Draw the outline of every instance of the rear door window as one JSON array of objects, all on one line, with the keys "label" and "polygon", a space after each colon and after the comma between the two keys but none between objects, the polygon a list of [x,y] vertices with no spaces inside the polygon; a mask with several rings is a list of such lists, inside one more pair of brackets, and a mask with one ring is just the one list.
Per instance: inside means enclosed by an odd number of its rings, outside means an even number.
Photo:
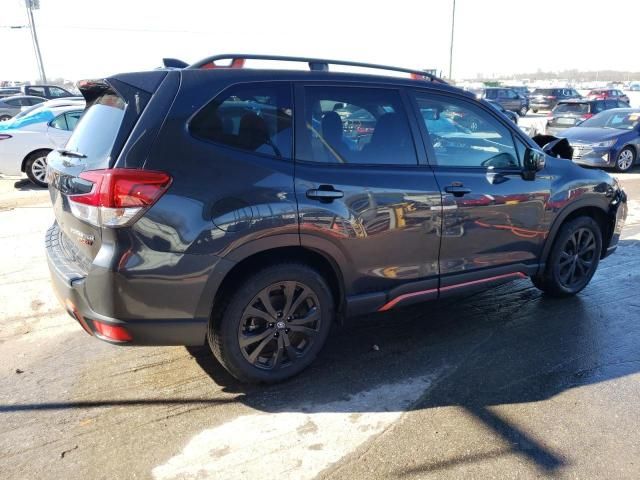
[{"label": "rear door window", "polygon": [[49,92],[49,96],[52,98],[60,98],[67,97],[68,93],[64,90],[58,87],[50,87],[48,88]]},{"label": "rear door window", "polygon": [[302,137],[297,145],[297,159],[325,163],[381,165],[417,165],[417,157],[408,119],[399,90],[392,89],[361,87],[337,87],[309,86],[304,88],[304,129]]},{"label": "rear door window", "polygon": [[226,90],[212,101],[197,114],[190,123],[190,132],[197,138],[230,147],[280,158],[292,158],[292,106],[291,85],[286,83],[239,84]]}]

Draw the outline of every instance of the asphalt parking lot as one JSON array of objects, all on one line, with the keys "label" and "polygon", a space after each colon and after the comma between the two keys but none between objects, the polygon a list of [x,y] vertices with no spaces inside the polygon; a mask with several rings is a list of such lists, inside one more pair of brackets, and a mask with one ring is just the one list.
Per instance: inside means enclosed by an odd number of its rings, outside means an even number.
[{"label": "asphalt parking lot", "polygon": [[269,387],[239,385],[217,365],[206,348],[147,348],[115,347],[88,337],[61,308],[50,289],[42,239],[53,218],[46,192],[14,179],[0,179],[0,452],[0,470],[4,479],[218,478],[340,479],[367,478],[640,478],[640,303],[635,290],[640,278],[640,201],[640,168],[620,178],[630,198],[630,217],[617,253],[603,262],[590,285],[576,299],[549,300],[524,280],[468,297],[360,319],[334,332],[315,365],[293,380]]}]

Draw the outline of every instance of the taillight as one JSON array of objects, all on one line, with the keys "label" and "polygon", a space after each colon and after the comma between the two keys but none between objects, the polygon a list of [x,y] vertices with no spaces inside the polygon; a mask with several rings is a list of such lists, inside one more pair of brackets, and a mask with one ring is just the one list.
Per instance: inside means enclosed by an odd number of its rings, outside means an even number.
[{"label": "taillight", "polygon": [[8,134],[0,134],[0,140],[8,139],[12,138],[12,136]]},{"label": "taillight", "polygon": [[88,171],[81,173],[79,177],[93,184],[90,192],[83,194],[75,194],[68,197],[71,211],[74,216],[95,226],[104,227],[124,227],[138,217],[140,213],[154,204],[168,188],[172,179],[168,174],[162,172],[134,169],[117,169],[109,169]]},{"label": "taillight", "polygon": [[586,120],[594,116],[594,114],[592,113],[585,113],[587,114],[583,114],[581,117],[582,120]]}]

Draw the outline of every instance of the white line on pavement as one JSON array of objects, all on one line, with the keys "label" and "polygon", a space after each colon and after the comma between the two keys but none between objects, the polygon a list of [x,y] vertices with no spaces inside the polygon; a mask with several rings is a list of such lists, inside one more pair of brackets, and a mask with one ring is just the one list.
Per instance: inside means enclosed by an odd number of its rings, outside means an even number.
[{"label": "white line on pavement", "polygon": [[291,412],[261,413],[241,416],[217,427],[203,431],[191,439],[182,452],[152,471],[156,480],[203,478],[230,479],[242,479],[271,478],[301,480],[314,478],[322,471],[353,451],[373,436],[381,433],[402,415],[430,386],[440,372],[427,376],[419,377],[400,383],[383,385],[354,395],[347,400],[341,400],[320,405],[314,405]]}]

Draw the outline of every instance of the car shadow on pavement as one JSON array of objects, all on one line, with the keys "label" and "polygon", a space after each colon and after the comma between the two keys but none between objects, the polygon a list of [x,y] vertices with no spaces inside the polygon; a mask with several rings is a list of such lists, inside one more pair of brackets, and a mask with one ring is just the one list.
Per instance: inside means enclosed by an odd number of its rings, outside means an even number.
[{"label": "car shadow on pavement", "polygon": [[28,179],[19,179],[14,184],[14,188],[21,191],[41,191],[46,189],[46,187],[42,187],[35,184]]},{"label": "car shadow on pavement", "polygon": [[[503,441],[504,449],[430,461],[395,473],[399,476],[422,472],[436,472],[456,465],[514,453],[525,457],[542,472],[548,474],[567,464],[567,459],[539,438],[541,433],[528,431],[500,413],[498,406],[544,401],[574,388],[622,377],[640,371],[640,322],[631,322],[629,312],[637,312],[640,306],[634,291],[617,287],[620,281],[633,285],[640,280],[640,240],[621,241],[616,254],[603,261],[591,284],[578,297],[554,299],[543,296],[527,279],[466,297],[419,305],[406,309],[355,319],[342,328],[336,328],[318,359],[302,374],[281,384],[266,386],[241,384],[226,372],[206,347],[188,348],[201,370],[226,393],[237,394],[226,398],[163,398],[0,405],[0,414],[33,410],[52,410],[116,406],[201,404],[215,407],[238,401],[256,411],[269,413],[298,412],[304,413],[327,412],[353,413],[422,410],[450,407],[461,408]],[[408,388],[418,392],[407,404],[398,403],[398,391]],[[362,392],[373,392],[376,398],[362,397]]]}]

